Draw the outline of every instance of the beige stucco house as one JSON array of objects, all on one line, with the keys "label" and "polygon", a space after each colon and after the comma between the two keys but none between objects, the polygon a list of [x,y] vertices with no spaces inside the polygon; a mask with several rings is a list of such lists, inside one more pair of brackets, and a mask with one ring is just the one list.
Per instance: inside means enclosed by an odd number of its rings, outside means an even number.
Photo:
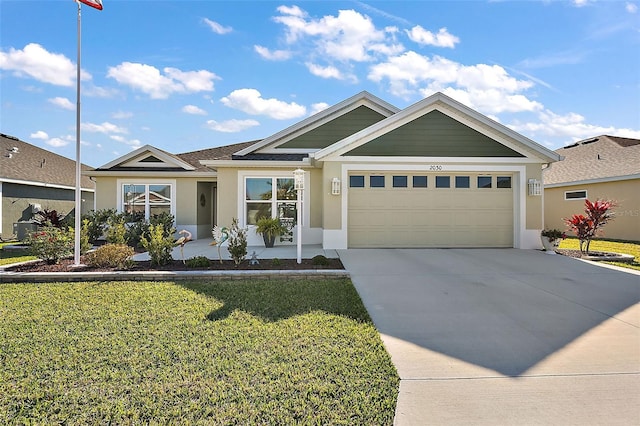
[{"label": "beige stucco house", "polygon": [[615,219],[605,226],[603,237],[616,239],[640,241],[640,140],[604,135],[579,141],[556,151],[564,160],[550,165],[543,173],[545,199],[545,226],[549,228],[566,229],[563,219],[584,212],[584,200],[609,199],[617,202],[618,206],[615,210]]},{"label": "beige stucco house", "polygon": [[[262,140],[174,155],[150,146],[145,146],[88,173],[96,182],[96,207],[140,212],[147,217],[155,212],[168,211],[175,215],[177,228],[190,230],[197,238],[210,238],[212,225],[230,226],[233,217],[249,229],[249,245],[263,244],[261,238],[253,232],[255,221],[261,216],[280,216],[290,227],[291,233],[279,239],[275,244],[296,244],[296,209],[302,206],[302,239],[304,244],[320,244],[326,248],[379,247],[498,247],[539,248],[543,217],[543,203],[540,185],[543,166],[560,159],[560,155],[442,94],[437,93],[402,110],[366,92],[362,92]],[[300,201],[293,187],[293,171],[299,168],[305,171],[305,184]]]}]

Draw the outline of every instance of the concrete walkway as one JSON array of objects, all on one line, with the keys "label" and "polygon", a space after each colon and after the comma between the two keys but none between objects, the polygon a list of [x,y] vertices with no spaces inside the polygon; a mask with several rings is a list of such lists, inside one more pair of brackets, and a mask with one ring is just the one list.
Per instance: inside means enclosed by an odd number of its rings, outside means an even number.
[{"label": "concrete walkway", "polygon": [[609,269],[575,259],[536,251],[508,249],[440,249],[422,250],[346,250],[338,252],[380,333],[401,378],[400,390],[396,413],[396,425],[532,425],[640,425],[640,275]]}]

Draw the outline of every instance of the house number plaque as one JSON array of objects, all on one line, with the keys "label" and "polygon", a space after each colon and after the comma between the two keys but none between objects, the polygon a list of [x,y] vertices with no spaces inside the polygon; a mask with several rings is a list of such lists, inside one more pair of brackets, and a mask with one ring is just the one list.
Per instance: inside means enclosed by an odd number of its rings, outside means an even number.
[{"label": "house number plaque", "polygon": [[429,167],[429,171],[441,171],[443,170],[443,166],[441,165],[430,165]]}]

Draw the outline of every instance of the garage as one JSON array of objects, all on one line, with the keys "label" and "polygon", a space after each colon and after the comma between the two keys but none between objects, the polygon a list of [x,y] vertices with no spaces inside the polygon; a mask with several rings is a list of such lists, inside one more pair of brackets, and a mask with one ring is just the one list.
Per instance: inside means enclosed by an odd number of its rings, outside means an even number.
[{"label": "garage", "polygon": [[413,173],[404,172],[354,172],[349,175],[348,190],[348,247],[353,248],[461,247],[514,247],[513,205],[514,201],[512,178],[511,174],[483,173]]}]

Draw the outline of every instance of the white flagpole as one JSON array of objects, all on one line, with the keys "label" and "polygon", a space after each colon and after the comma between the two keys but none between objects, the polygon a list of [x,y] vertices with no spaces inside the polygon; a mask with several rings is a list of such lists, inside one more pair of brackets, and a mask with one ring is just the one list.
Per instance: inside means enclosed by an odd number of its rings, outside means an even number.
[{"label": "white flagpole", "polygon": [[76,1],[78,6],[77,21],[77,93],[76,116],[76,163],[75,178],[76,182],[75,193],[75,215],[74,266],[79,266],[80,262],[81,212],[81,157],[80,146],[81,134],[80,130],[81,108],[81,93],[80,89],[81,67],[81,3]]}]

